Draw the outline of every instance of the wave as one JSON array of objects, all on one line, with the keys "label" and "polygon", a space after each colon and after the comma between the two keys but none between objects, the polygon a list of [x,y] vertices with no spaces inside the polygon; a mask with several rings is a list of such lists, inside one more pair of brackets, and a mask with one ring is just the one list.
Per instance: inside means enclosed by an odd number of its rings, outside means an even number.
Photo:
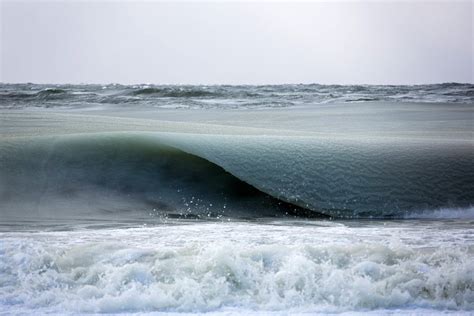
[{"label": "wave", "polygon": [[109,133],[37,138],[21,141],[5,141],[0,150],[0,197],[4,207],[2,215],[14,216],[21,214],[44,216],[128,216],[166,214],[177,216],[217,217],[221,216],[252,217],[295,215],[308,216],[322,214],[328,216],[350,218],[405,218],[422,210],[434,210],[452,208],[469,209],[474,200],[474,178],[473,153],[470,143],[430,141],[370,140],[266,136],[207,135],[172,133]]},{"label": "wave", "polygon": [[44,96],[42,97],[54,95],[63,94],[67,93],[67,91],[63,89],[57,88],[50,88],[43,90],[37,93],[36,95],[39,96]]},{"label": "wave", "polygon": [[149,95],[162,97],[179,98],[202,97],[213,97],[221,95],[216,92],[212,92],[197,88],[153,88],[149,87],[147,88],[143,88],[134,90],[130,93],[133,95]]},{"label": "wave", "polygon": [[22,145],[21,149],[10,153],[10,159],[5,157],[1,160],[0,181],[0,196],[3,206],[2,216],[15,218],[19,216],[45,218],[83,218],[106,219],[117,215],[122,219],[139,217],[194,218],[238,217],[243,218],[279,216],[319,216],[316,213],[278,199],[262,192],[216,165],[204,159],[145,137],[108,135],[80,137],[68,137],[61,139],[43,139],[36,142]]},{"label": "wave", "polygon": [[68,107],[72,106],[82,108],[99,104],[112,106],[127,105],[140,105],[145,107],[204,108],[271,108],[275,105],[287,107],[334,103],[379,102],[391,102],[471,104],[474,102],[474,84],[447,83],[445,84],[419,85],[408,86],[353,85],[288,84],[284,85],[264,85],[260,86],[242,85],[233,86],[225,85],[120,85],[116,84],[106,85],[56,85],[52,87],[46,85],[26,84],[0,84],[0,107]]},{"label": "wave", "polygon": [[72,96],[68,91],[64,89],[54,88],[49,88],[35,92],[12,91],[6,92],[0,92],[0,100],[11,102],[41,102],[58,100],[71,98]]}]

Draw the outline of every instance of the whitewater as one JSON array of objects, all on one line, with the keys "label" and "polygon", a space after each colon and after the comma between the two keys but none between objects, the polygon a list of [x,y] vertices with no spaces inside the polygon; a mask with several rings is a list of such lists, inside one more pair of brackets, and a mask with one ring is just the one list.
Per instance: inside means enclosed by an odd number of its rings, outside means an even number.
[{"label": "whitewater", "polygon": [[81,314],[109,313],[116,314],[204,313],[217,314],[322,314],[326,313],[423,314],[443,313],[470,314],[474,309],[474,85],[448,84],[412,86],[335,86],[313,85],[249,86],[62,85],[0,84],[0,314],[64,313]]}]

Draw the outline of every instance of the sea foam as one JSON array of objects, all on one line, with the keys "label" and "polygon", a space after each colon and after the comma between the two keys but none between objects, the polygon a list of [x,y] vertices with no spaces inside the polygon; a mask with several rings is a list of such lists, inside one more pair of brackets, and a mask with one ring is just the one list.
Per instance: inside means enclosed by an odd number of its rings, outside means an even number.
[{"label": "sea foam", "polygon": [[[247,311],[338,312],[350,311],[431,309],[436,310],[467,311],[474,309],[474,273],[473,248],[466,245],[467,240],[456,239],[466,233],[465,225],[453,223],[430,229],[428,223],[388,225],[376,223],[342,225],[329,222],[295,223],[291,225],[238,223],[207,223],[187,225],[171,225],[135,229],[37,233],[3,233],[1,237],[0,269],[2,273],[0,292],[0,304],[5,311],[39,312],[108,313],[137,312],[216,312],[228,310],[243,312]],[[420,235],[420,227],[426,228]]]}]

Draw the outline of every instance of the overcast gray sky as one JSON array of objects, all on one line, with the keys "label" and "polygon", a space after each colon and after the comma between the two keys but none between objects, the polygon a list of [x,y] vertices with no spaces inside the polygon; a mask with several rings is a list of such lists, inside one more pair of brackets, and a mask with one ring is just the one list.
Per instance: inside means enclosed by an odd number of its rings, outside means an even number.
[{"label": "overcast gray sky", "polygon": [[1,1],[0,82],[70,83],[139,83],[226,84],[301,83],[339,83],[407,84],[443,82],[473,82],[473,1],[346,1],[292,2],[191,2],[69,1]]}]

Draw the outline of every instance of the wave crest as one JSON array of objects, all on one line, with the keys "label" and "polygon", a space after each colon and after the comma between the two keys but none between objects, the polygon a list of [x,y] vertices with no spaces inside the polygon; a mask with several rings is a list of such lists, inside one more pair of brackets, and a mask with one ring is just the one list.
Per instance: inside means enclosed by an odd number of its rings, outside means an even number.
[{"label": "wave crest", "polygon": [[215,97],[220,95],[219,93],[207,91],[203,89],[193,88],[153,88],[149,87],[135,90],[130,93],[133,95],[138,95],[166,97],[175,98],[181,98],[202,97]]}]

